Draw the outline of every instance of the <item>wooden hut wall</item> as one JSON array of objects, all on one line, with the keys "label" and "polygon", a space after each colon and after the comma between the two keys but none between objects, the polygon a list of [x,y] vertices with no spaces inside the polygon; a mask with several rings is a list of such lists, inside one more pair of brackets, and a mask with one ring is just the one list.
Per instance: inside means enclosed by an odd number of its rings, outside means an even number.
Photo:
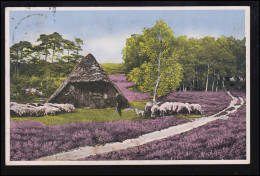
[{"label": "wooden hut wall", "polygon": [[103,82],[93,82],[91,83],[69,83],[66,87],[53,101],[53,102],[62,103],[70,103],[74,105],[75,107],[80,108],[84,107],[95,108],[104,108],[115,107],[116,105],[116,98],[115,98],[117,90],[116,89],[111,83]]}]

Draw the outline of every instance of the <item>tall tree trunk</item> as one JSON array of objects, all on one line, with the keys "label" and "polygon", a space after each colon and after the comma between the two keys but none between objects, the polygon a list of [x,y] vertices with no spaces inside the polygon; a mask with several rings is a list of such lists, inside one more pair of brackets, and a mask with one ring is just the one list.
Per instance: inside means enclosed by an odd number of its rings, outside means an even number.
[{"label": "tall tree trunk", "polygon": [[48,50],[47,49],[47,45],[46,43],[45,52],[45,61],[47,61],[47,56]]},{"label": "tall tree trunk", "polygon": [[48,89],[48,75],[47,77],[47,91]]},{"label": "tall tree trunk", "polygon": [[194,76],[193,74],[192,86],[192,90],[194,90]]},{"label": "tall tree trunk", "polygon": [[53,64],[53,60],[55,51],[55,44],[54,44],[52,57],[52,62]]},{"label": "tall tree trunk", "polygon": [[68,63],[69,61],[69,49],[68,51]]},{"label": "tall tree trunk", "polygon": [[222,85],[224,89],[225,91],[226,89],[224,81],[224,75],[222,78]]},{"label": "tall tree trunk", "polygon": [[179,82],[179,92],[181,92],[181,82]]},{"label": "tall tree trunk", "polygon": [[157,89],[159,84],[161,75],[160,74],[160,65],[161,51],[160,52],[158,60],[158,74],[157,83],[156,84],[154,93],[153,98],[153,102],[157,101],[156,100],[155,98],[156,98]]},{"label": "tall tree trunk", "polygon": [[218,75],[217,77],[216,88],[216,93],[218,90]]},{"label": "tall tree trunk", "polygon": [[212,92],[214,90],[215,78],[215,68],[214,71],[213,79],[212,88]]},{"label": "tall tree trunk", "polygon": [[207,92],[208,86],[209,73],[209,63],[208,65],[208,69],[206,83],[206,87],[205,92]]},{"label": "tall tree trunk", "polygon": [[193,75],[191,75],[191,82],[190,89],[192,92],[193,88],[193,82],[194,78],[193,80]]}]

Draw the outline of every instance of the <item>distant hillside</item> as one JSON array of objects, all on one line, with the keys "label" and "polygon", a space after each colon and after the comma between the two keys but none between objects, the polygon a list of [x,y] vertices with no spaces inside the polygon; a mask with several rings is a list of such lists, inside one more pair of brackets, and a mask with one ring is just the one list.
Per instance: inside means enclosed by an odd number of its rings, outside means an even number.
[{"label": "distant hillside", "polygon": [[100,63],[101,68],[109,75],[114,74],[125,74],[126,72],[126,68],[124,63]]}]

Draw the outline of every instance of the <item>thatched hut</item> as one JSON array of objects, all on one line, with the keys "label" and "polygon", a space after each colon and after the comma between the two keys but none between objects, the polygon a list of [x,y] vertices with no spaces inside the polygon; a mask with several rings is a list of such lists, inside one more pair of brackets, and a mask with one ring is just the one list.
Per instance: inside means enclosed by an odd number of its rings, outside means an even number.
[{"label": "thatched hut", "polygon": [[46,102],[53,103],[69,103],[74,105],[75,107],[80,108],[86,107],[91,108],[97,108],[95,109],[114,107],[116,106],[116,93],[122,94],[124,101],[124,108],[130,107],[129,103],[125,97],[117,87],[109,78],[101,68],[92,54],[88,54],[88,55],[82,58],[73,71],[63,83],[59,87],[54,93]]}]

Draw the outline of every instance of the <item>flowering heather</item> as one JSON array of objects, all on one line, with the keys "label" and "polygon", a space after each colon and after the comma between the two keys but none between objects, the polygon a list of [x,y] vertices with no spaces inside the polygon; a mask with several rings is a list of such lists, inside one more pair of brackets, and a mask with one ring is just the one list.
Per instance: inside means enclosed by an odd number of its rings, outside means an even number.
[{"label": "flowering heather", "polygon": [[[230,118],[226,120],[217,120],[209,123],[205,125],[184,133],[176,135],[160,140],[155,141],[144,145],[124,150],[106,153],[88,157],[81,160],[218,160],[223,159],[227,160],[232,159],[246,159],[246,106],[245,104],[234,113],[229,115]],[[245,94],[241,96],[245,98]]]},{"label": "flowering heather", "polygon": [[91,146],[99,144],[103,144],[113,142],[120,142],[130,138],[135,138],[141,135],[181,124],[187,122],[187,120],[174,117],[161,117],[163,118],[149,119],[138,121],[123,121],[123,120],[112,122],[101,123],[91,122],[71,123],[67,124],[46,126],[39,122],[29,121],[15,122],[11,121],[11,160],[33,160],[37,158],[72,149],[87,145]]},{"label": "flowering heather", "polygon": [[[103,123],[93,122],[85,122],[46,126],[39,122],[31,121],[25,121],[17,122],[11,121],[11,156],[10,160],[33,160],[42,157],[88,145],[91,146],[114,142],[120,142],[131,138],[135,138],[141,135],[181,124],[189,121],[181,118],[171,117],[166,116],[154,119],[147,119],[140,121],[111,121]],[[198,128],[202,130],[196,129],[173,137],[162,140],[161,148],[156,144],[151,143],[144,146],[144,148],[140,147],[141,152],[135,153],[136,147],[131,154],[131,149],[125,151],[126,155],[120,155],[116,158],[122,156],[133,159],[137,158],[139,154],[145,156],[140,159],[148,159],[150,154],[152,159],[164,159],[165,151],[174,152],[180,150],[175,154],[184,158],[187,154],[184,155],[182,150],[183,144],[187,147],[191,146],[195,148],[203,147],[203,140],[196,138],[196,134],[201,138],[209,138],[209,140],[226,140],[225,136],[230,136],[235,139],[244,135],[244,128],[239,131],[239,127],[244,127],[241,120],[246,116],[242,114],[235,113],[237,117],[241,117],[234,123],[233,117],[225,121],[218,120],[219,124],[215,127],[213,122],[213,127],[208,127],[211,123],[205,126]],[[228,106],[230,99],[225,92],[176,92],[162,98],[158,101],[175,101],[191,103],[197,103],[201,105],[206,115],[214,114]],[[124,75],[110,75],[110,79],[116,84],[128,100],[137,100],[152,99],[149,94],[135,92],[125,88],[134,84],[127,82]],[[243,148],[244,141],[240,141],[241,145],[234,149]],[[204,146],[205,156],[209,153]],[[165,147],[166,144],[173,145],[169,148]],[[108,156],[98,155],[102,159]],[[159,152],[163,155],[153,156]],[[223,128],[223,130],[218,130],[217,126]],[[233,130],[238,130],[238,132],[233,134]],[[189,149],[188,154],[193,152]],[[149,147],[150,144],[156,147]],[[231,128],[226,128],[228,124]],[[189,139],[193,143],[188,143]]]},{"label": "flowering heather", "polygon": [[231,97],[227,95],[225,91],[211,92],[213,91],[205,92],[192,91],[184,92],[176,92],[170,94],[166,96],[160,98],[159,97],[157,101],[164,102],[168,101],[177,102],[187,103],[194,104],[200,104],[205,113],[205,117],[206,116],[212,115],[226,108],[229,104],[231,100]]},{"label": "flowering heather", "polygon": [[135,92],[131,90],[130,90],[126,88],[134,85],[134,83],[132,82],[128,82],[126,79],[125,75],[121,74],[119,75],[109,75],[109,77],[111,80],[120,90],[128,100],[128,101],[137,100],[147,100],[152,99],[152,97],[149,93],[145,93]]}]

